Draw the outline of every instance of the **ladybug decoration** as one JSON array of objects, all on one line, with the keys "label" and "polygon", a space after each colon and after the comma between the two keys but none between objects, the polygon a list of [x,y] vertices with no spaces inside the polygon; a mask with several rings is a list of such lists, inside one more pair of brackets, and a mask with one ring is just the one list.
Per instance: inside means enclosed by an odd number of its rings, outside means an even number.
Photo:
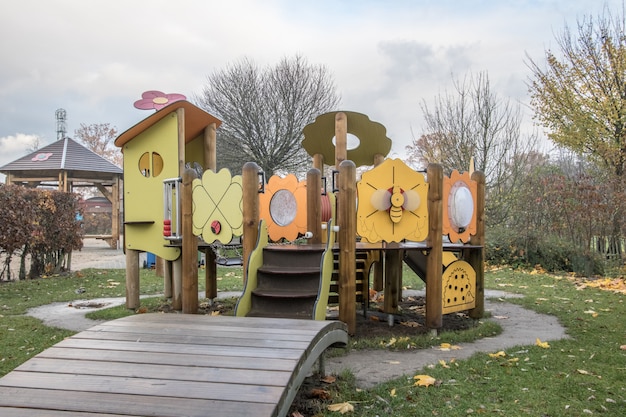
[{"label": "ladybug decoration", "polygon": [[211,229],[212,233],[216,234],[216,235],[220,233],[221,229],[221,223],[217,220],[215,220],[211,222]]}]

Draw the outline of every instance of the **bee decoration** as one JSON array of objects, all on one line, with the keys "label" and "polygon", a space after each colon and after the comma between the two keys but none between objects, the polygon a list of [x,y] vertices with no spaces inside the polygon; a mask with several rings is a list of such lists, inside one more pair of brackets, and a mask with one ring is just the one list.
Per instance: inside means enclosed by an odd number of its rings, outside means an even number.
[{"label": "bee decoration", "polygon": [[390,218],[393,223],[399,223],[402,219],[403,213],[405,210],[412,211],[418,208],[421,202],[421,198],[417,192],[413,190],[403,190],[399,185],[395,185],[387,190],[377,190],[372,194],[371,203],[374,208],[381,211],[388,211]]},{"label": "bee decoration", "polygon": [[421,241],[426,238],[428,221],[427,202],[428,185],[425,181],[424,175],[412,169],[398,159],[388,159],[370,171],[364,173],[357,185],[358,197],[359,201],[357,207],[357,232],[361,239],[368,242],[399,242],[404,240]]}]

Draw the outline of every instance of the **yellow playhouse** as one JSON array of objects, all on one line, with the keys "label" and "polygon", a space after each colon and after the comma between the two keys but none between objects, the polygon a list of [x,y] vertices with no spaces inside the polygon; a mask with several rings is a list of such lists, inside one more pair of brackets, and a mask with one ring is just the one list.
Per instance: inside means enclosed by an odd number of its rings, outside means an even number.
[{"label": "yellow playhouse", "polygon": [[[163,259],[176,263],[165,268],[166,274],[179,274],[182,268],[180,245],[167,245],[168,240],[164,238],[164,214],[168,201],[164,197],[164,181],[181,177],[186,166],[198,165],[205,170],[216,168],[215,152],[216,130],[222,122],[218,119],[187,101],[182,100],[174,102],[152,114],[123,133],[115,141],[115,145],[121,148],[123,153],[124,189],[124,247],[126,252],[127,266],[127,291],[127,308],[136,308],[139,304],[138,278],[139,270],[139,252],[150,252]],[[175,220],[172,225],[174,235],[180,233]],[[173,218],[179,218],[180,213],[173,212]]]}]

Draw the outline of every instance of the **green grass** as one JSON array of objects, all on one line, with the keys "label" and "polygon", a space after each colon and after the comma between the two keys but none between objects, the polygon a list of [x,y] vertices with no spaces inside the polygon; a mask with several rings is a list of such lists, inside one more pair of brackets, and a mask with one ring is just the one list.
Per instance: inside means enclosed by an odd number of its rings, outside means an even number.
[{"label": "green grass", "polygon": [[[25,315],[28,309],[56,302],[69,302],[79,299],[112,298],[125,296],[125,270],[116,270],[87,269],[67,275],[59,275],[39,279],[6,283],[0,283],[0,376],[4,375],[28,359],[75,332],[46,326],[39,320]],[[144,307],[151,308],[161,303],[162,298],[155,295],[163,292],[163,278],[157,277],[154,270],[141,269],[140,274],[140,294],[154,296],[140,301]],[[240,291],[242,287],[242,279],[241,268],[218,267],[218,289],[226,291]],[[135,313],[122,306],[90,313],[95,319],[114,319]],[[201,278],[199,284],[200,290],[204,289],[204,271],[198,271]]]},{"label": "green grass", "polygon": [[[549,348],[534,346],[519,346],[506,350],[504,357],[493,357],[486,353],[479,353],[468,359],[434,366],[419,372],[435,378],[436,383],[430,387],[414,386],[413,374],[388,382],[369,390],[357,389],[353,376],[348,371],[339,375],[336,382],[327,386],[332,396],[328,403],[350,402],[355,407],[354,416],[466,416],[470,415],[547,416],[623,415],[626,408],[626,351],[620,348],[626,344],[626,304],[624,294],[590,288],[578,289],[576,283],[564,277],[500,270],[486,273],[486,287],[523,294],[523,298],[506,300],[541,313],[555,315],[566,328],[569,339],[551,342]],[[78,298],[124,297],[124,270],[86,270],[78,274],[28,281],[0,284],[0,376],[5,374],[34,355],[74,333],[66,330],[45,327],[39,320],[24,315],[28,308],[55,302],[68,302]],[[489,327],[477,327],[477,334],[472,334],[473,329],[455,334],[426,338],[425,346],[446,342],[457,343],[497,332]],[[218,268],[219,290],[240,291],[242,283],[240,268]],[[141,270],[141,294],[156,295],[162,291],[162,278],[156,277],[153,271]],[[121,307],[99,311],[100,318],[111,319],[133,313]],[[158,295],[142,301],[142,305],[152,309],[165,301]],[[404,275],[404,287],[423,288],[418,278]],[[326,416],[338,416],[337,412],[325,411]]]},{"label": "green grass", "polygon": [[[545,416],[624,415],[626,408],[626,352],[620,348],[626,341],[626,305],[623,294],[589,288],[578,290],[573,282],[563,277],[530,274],[503,270],[486,274],[486,287],[523,294],[525,298],[508,300],[539,312],[556,316],[565,327],[570,338],[550,343],[548,349],[537,346],[519,346],[506,350],[504,357],[493,357],[486,353],[479,353],[466,360],[438,365],[420,372],[435,378],[435,384],[427,387],[414,385],[413,375],[387,382],[369,390],[360,390],[355,386],[354,379],[349,373],[342,374],[330,388],[333,396],[332,403],[350,402],[355,408],[354,415],[365,416],[389,415],[400,416],[466,416],[470,415]],[[325,416],[338,415],[327,410]],[[494,345],[494,355],[498,349]]]}]

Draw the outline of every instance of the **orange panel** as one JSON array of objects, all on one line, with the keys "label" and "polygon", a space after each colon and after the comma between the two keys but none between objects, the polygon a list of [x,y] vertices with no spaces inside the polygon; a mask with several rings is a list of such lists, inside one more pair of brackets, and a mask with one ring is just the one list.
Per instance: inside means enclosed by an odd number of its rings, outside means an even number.
[{"label": "orange panel", "polygon": [[472,235],[476,234],[476,216],[477,186],[476,182],[471,180],[469,172],[465,172],[461,175],[457,170],[453,170],[450,177],[445,177],[443,183],[443,222],[442,226],[443,234],[448,235],[451,242],[456,242],[460,241],[467,243]]},{"label": "orange panel", "polygon": [[260,213],[260,218],[267,222],[267,227],[270,240],[277,241],[284,238],[290,241],[297,239],[299,235],[306,233],[307,225],[307,214],[306,181],[299,182],[295,175],[290,174],[283,178],[275,175],[270,178],[265,188],[265,192],[259,195]]}]

